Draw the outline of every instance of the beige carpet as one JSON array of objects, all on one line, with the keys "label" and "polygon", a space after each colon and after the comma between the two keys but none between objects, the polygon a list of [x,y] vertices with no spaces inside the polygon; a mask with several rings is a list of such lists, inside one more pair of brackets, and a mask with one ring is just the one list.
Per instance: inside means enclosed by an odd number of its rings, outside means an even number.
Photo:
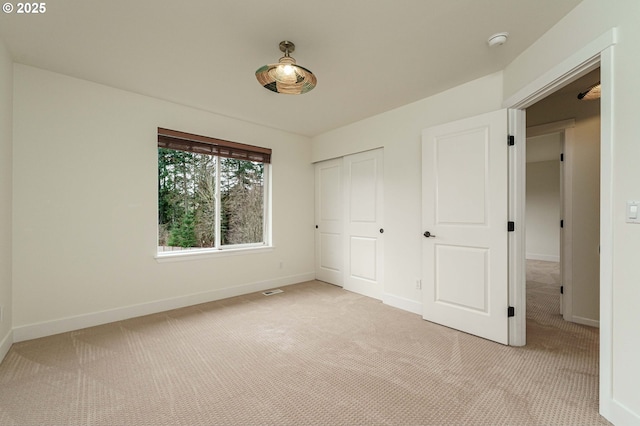
[{"label": "beige carpet", "polygon": [[284,287],[284,293],[268,296],[259,293],[15,344],[0,367],[0,425],[587,425],[608,424],[597,414],[598,330],[562,321],[558,314],[558,298],[552,274],[540,267],[531,280],[528,329],[529,344],[522,348],[507,347],[426,322],[420,317],[317,281]]}]

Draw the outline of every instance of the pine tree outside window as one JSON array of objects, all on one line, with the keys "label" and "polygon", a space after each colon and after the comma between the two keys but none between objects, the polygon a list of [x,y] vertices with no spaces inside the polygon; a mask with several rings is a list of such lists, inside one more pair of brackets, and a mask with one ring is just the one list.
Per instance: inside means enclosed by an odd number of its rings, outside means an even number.
[{"label": "pine tree outside window", "polygon": [[268,191],[271,150],[264,148],[166,129],[158,128],[158,255],[185,254],[191,252],[215,251],[227,249],[262,247],[269,245],[269,207]]}]

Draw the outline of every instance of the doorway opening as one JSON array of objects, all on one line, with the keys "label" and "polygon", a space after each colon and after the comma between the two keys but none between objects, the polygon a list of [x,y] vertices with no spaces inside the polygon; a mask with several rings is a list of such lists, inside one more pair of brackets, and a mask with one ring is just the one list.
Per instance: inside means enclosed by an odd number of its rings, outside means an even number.
[{"label": "doorway opening", "polygon": [[[527,322],[534,321],[556,329],[557,321],[562,321],[563,307],[564,282],[561,271],[568,271],[563,265],[568,259],[562,255],[563,242],[561,237],[564,233],[563,220],[563,197],[566,193],[563,189],[563,163],[560,157],[564,155],[565,129],[544,129],[538,130],[541,126],[527,127],[526,150],[526,212],[525,237]],[[574,125],[574,120],[566,124]]]},{"label": "doorway opening", "polygon": [[548,291],[555,290],[555,312],[567,321],[594,327],[599,327],[600,244],[600,100],[579,100],[577,95],[600,81],[600,69],[597,68],[527,108],[526,113],[527,130],[526,149],[526,248],[527,270],[548,271],[547,275],[527,277],[527,285],[535,285],[539,281],[552,286]]},{"label": "doorway opening", "polygon": [[[612,28],[514,94],[502,104],[510,109],[509,131],[515,136],[515,149],[511,151],[509,178],[511,184],[509,206],[510,218],[525,223],[525,184],[526,156],[523,149],[526,145],[526,109],[545,97],[599,67],[602,86],[602,97],[600,103],[600,218],[599,277],[600,281],[599,332],[599,390],[600,414],[608,418],[611,414],[613,398],[612,392],[613,308],[612,303],[613,289],[613,147],[614,47],[617,42],[617,29]],[[523,314],[510,319],[509,339],[510,345],[519,346],[526,344],[526,286],[525,240],[523,228],[510,234],[509,302]]]},{"label": "doorway opening", "polygon": [[[567,328],[563,321],[594,327],[599,327],[600,257],[600,103],[598,99],[587,101],[578,99],[577,95],[601,80],[599,67],[527,108],[526,113],[527,130],[526,147],[526,262],[527,310],[535,321],[546,321],[551,326]],[[588,332],[597,349],[597,330]]]}]

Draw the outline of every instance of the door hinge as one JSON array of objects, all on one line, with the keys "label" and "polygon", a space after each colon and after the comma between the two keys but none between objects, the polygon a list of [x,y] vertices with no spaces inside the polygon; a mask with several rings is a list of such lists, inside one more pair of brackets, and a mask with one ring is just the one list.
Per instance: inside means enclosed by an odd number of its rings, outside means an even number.
[{"label": "door hinge", "polygon": [[564,222],[562,219],[560,222],[560,228],[563,228],[564,226]]},{"label": "door hinge", "polygon": [[562,286],[560,286],[560,293],[563,294],[564,294],[564,287]]},{"label": "door hinge", "polygon": [[508,309],[508,317],[514,317],[515,315],[515,308],[511,306],[509,306]]},{"label": "door hinge", "polygon": [[515,222],[509,221],[508,224],[508,232],[512,232],[515,231]]},{"label": "door hinge", "polygon": [[560,160],[561,162],[564,161],[564,153],[561,153],[560,156]]},{"label": "door hinge", "polygon": [[515,136],[511,135],[508,135],[508,145],[510,146],[514,146],[515,144]]}]

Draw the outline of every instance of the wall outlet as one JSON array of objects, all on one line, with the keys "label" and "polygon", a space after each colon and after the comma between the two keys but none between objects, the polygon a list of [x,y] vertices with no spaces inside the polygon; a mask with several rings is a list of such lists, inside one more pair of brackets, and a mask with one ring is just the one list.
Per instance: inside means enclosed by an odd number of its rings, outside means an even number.
[{"label": "wall outlet", "polygon": [[422,288],[422,284],[421,279],[417,279],[416,282],[416,288],[417,290],[421,290]]},{"label": "wall outlet", "polygon": [[283,269],[284,262],[282,261],[280,261],[279,264],[279,269]]}]

